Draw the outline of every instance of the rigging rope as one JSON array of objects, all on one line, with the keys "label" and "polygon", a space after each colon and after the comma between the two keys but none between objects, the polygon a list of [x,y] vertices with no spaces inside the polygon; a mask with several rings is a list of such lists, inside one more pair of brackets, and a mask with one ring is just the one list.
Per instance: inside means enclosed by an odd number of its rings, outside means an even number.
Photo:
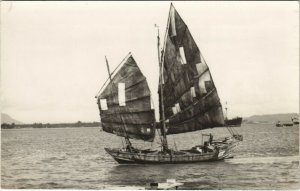
[{"label": "rigging rope", "polygon": [[234,134],[231,130],[229,126],[226,126],[227,129],[232,136]]},{"label": "rigging rope", "polygon": [[[128,58],[129,56],[130,54],[131,56],[131,52],[130,52],[125,56],[126,57],[122,59],[122,60],[118,65],[111,73],[111,75],[113,75],[115,71],[119,68],[122,63],[124,63],[124,60]],[[101,91],[109,80],[111,79],[109,78],[108,78],[97,93],[95,97],[96,99],[98,97]]]},{"label": "rigging rope", "polygon": [[232,126],[231,128],[234,133],[234,134],[238,134],[238,133]]},{"label": "rigging rope", "polygon": [[123,138],[121,137],[122,146],[124,149],[125,146],[124,145]]},{"label": "rigging rope", "polygon": [[173,135],[173,139],[175,151],[178,151],[177,146]]},{"label": "rigging rope", "polygon": [[[130,51],[129,53],[122,61],[112,73],[110,73],[108,61],[106,57],[107,56],[105,56],[109,78],[108,78],[110,82],[112,85],[112,87],[110,89],[110,95],[108,95],[108,97],[112,96],[111,97],[113,101],[113,93],[112,89],[114,88],[115,89],[117,88],[116,84],[112,81],[112,74],[120,65],[125,59],[126,58],[131,54]],[[124,140],[125,138],[125,145],[127,146],[129,142],[130,147],[131,145],[131,144],[126,131],[126,125],[121,114],[120,113],[121,112],[116,112],[114,109],[114,113],[117,115],[119,114],[120,120],[122,121],[123,125],[121,128],[123,131],[123,132],[125,135]],[[121,138],[122,144],[124,148],[124,144],[122,136],[120,136]],[[104,84],[100,90],[99,92],[101,91],[105,84]],[[120,110],[120,109],[118,106],[116,109]],[[96,97],[98,97],[97,95]]]},{"label": "rigging rope", "polygon": [[[163,141],[161,135],[158,131],[158,128],[156,126],[156,117],[155,119],[155,129],[157,133],[159,136],[160,141],[162,144]],[[150,96],[151,100],[150,100],[154,108],[155,108],[154,102],[152,96],[150,92]],[[156,139],[156,136],[155,137]]]}]

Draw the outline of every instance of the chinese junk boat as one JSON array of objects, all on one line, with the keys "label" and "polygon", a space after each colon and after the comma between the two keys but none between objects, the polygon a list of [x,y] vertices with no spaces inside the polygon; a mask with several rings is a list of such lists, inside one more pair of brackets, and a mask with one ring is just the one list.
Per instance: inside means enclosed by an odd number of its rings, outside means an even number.
[{"label": "chinese junk boat", "polygon": [[[187,150],[170,149],[168,144],[167,135],[184,133],[216,127],[224,126],[224,118],[221,103],[209,69],[187,26],[179,15],[171,3],[163,49],[160,57],[159,44],[159,34],[158,37],[158,54],[160,70],[159,91],[160,122],[156,123],[154,111],[151,106],[151,93],[146,79],[140,70],[132,55],[130,53],[112,73],[110,73],[107,59],[106,61],[109,74],[109,78],[100,90],[99,94],[96,96],[100,114],[103,131],[114,134],[121,137],[122,143],[125,138],[125,145],[121,148],[105,148],[106,152],[112,156],[118,163],[144,163],[149,164],[154,163],[158,164],[163,163],[186,163],[222,160],[230,156],[231,152],[236,145],[244,138],[228,126],[231,136],[221,139],[213,140],[213,136],[209,133],[209,140],[202,145],[197,145]],[[157,150],[147,149],[145,150],[134,148],[130,140],[135,139],[152,142],[158,133],[160,139],[161,149]]]}]

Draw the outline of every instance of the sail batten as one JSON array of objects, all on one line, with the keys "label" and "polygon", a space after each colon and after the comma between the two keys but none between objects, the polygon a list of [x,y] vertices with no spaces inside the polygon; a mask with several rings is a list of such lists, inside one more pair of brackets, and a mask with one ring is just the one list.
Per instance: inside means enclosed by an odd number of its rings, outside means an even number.
[{"label": "sail batten", "polygon": [[102,115],[101,121],[103,122],[110,123],[108,122],[114,123],[118,123],[122,124],[123,123],[127,125],[128,124],[152,124],[153,122],[152,118],[154,117],[152,114],[152,112],[144,112],[140,113],[124,113],[120,114],[120,112],[118,115],[122,116],[120,117],[119,118],[111,115]]},{"label": "sail batten", "polygon": [[[194,102],[187,107],[183,110],[181,111],[180,115],[174,115],[170,117],[170,119],[174,119],[176,117],[183,117],[181,116],[185,113],[183,112],[189,112],[189,113],[193,112],[197,112],[199,113],[204,112],[209,110],[209,108],[215,107],[219,107],[219,105],[215,104],[214,101],[217,97],[216,91],[211,91],[209,94],[204,97],[203,97],[199,100],[195,102]],[[192,117],[197,114],[195,114],[188,118],[192,118]]]},{"label": "sail batten", "polygon": [[[129,112],[133,114],[138,113],[146,113],[150,111],[148,110],[146,110],[142,111],[144,110],[141,111],[129,110],[130,111],[120,112],[117,114],[127,114]],[[113,112],[106,112],[105,115],[114,115],[117,113]]]},{"label": "sail batten", "polygon": [[[150,91],[145,90],[145,88],[148,86],[146,85],[148,84],[144,83],[140,85],[130,89],[125,89],[125,94],[126,102],[130,102],[145,98],[146,97],[150,97]],[[119,97],[118,91],[116,91],[110,95],[104,97],[104,96],[99,98],[103,99],[107,99],[108,106],[109,105],[119,104],[118,96]]]},{"label": "sail batten", "polygon": [[[126,103],[131,102],[133,102],[142,100],[152,97],[148,95],[146,95],[144,96],[139,97],[128,99],[127,98]],[[111,100],[113,101],[110,101],[108,105],[111,106],[119,105],[119,101]]]},{"label": "sail batten", "polygon": [[[114,82],[120,82],[126,80],[127,84],[126,82],[125,90],[135,86],[145,81],[145,77],[143,76],[129,76],[127,75],[121,78],[120,77],[114,78],[111,80]],[[115,84],[111,83],[103,90],[103,91],[100,95],[101,98],[103,98],[115,95],[118,93],[113,90],[115,88],[117,88]],[[128,74],[133,73],[135,72],[133,71],[128,71]],[[126,65],[127,67],[129,66],[127,65]]]},{"label": "sail batten", "polygon": [[127,124],[124,128],[124,125],[123,124],[113,123],[102,123],[103,129],[106,132],[114,134],[119,136],[132,138],[133,139],[140,139],[146,141],[153,141],[153,135],[155,132],[154,127],[147,125],[143,125],[139,124],[137,125]]},{"label": "sail batten", "polygon": [[[132,56],[129,56],[125,62],[112,78],[110,82],[100,94],[98,98],[102,127],[105,132],[112,133],[123,137],[135,139],[140,139],[146,141],[153,141],[155,134],[155,118],[154,111],[151,107],[151,95],[146,78],[145,77],[140,70]],[[101,103],[106,103],[103,110]]]},{"label": "sail batten", "polygon": [[168,29],[165,41],[164,50],[162,58],[163,64],[163,78],[164,84],[162,92],[159,89],[159,94],[163,92],[164,109],[164,113],[166,118],[169,122],[167,126],[167,134],[181,133],[205,129],[223,125],[224,123],[222,108],[209,68],[204,60],[202,55],[188,28],[176,10],[173,5],[171,5],[168,25]]},{"label": "sail batten", "polygon": [[100,111],[104,114],[114,114],[119,113],[117,114],[126,113],[144,112],[146,112],[150,110],[147,108],[151,107],[151,103],[147,103],[146,101],[147,101],[151,98],[149,97],[144,97],[146,98],[137,102],[127,102],[126,107],[121,108],[120,106],[119,108],[119,104],[109,105],[108,106],[109,109]]}]

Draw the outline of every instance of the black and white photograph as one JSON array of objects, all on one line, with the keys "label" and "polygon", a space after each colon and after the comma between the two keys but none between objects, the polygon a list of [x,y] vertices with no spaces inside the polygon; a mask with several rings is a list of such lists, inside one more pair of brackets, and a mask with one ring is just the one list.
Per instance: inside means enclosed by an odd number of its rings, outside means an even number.
[{"label": "black and white photograph", "polygon": [[1,153],[1,189],[61,189],[84,190],[300,190],[299,178],[299,2],[295,1],[61,1],[1,1],[1,8]]}]

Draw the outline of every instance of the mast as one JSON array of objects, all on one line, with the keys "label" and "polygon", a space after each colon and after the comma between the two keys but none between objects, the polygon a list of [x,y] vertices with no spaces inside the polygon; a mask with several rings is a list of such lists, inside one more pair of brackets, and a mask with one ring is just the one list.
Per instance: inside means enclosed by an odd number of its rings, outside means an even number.
[{"label": "mast", "polygon": [[109,76],[110,82],[112,80],[111,77],[111,75],[109,66],[108,61],[106,56],[105,55],[106,64]]},{"label": "mast", "polygon": [[159,32],[159,28],[155,23],[155,27],[157,28],[158,35],[157,33],[157,46],[158,52],[159,70],[159,74],[160,72],[159,79],[160,94],[161,102],[161,115],[162,119],[161,132],[163,136],[162,142],[163,150],[163,151],[167,151],[168,150],[168,146],[166,134],[166,129],[165,118],[164,109],[163,92],[163,82],[162,84],[163,76],[162,63],[160,58],[160,41]]},{"label": "mast", "polygon": [[228,116],[227,111],[228,108],[227,107],[227,102],[226,100],[225,109],[225,119],[228,119],[227,114]]},{"label": "mast", "polygon": [[[131,150],[131,143],[127,135],[125,128],[123,126],[123,130],[126,136],[125,135],[125,139],[126,147],[128,145]],[[105,57],[106,63],[109,76],[110,82],[112,81],[110,70],[108,62],[106,55]],[[124,125],[124,122],[122,117],[120,114],[120,118]],[[123,145],[123,141],[121,137],[122,143]]]}]

